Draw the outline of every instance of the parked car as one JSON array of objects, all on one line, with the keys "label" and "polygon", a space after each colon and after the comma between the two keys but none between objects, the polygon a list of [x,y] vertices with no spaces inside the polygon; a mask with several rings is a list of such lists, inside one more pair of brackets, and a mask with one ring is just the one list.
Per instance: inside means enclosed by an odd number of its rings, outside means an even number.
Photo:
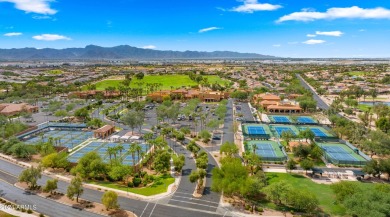
[{"label": "parked car", "polygon": [[221,140],[221,138],[217,136],[213,136],[212,139],[213,140]]}]

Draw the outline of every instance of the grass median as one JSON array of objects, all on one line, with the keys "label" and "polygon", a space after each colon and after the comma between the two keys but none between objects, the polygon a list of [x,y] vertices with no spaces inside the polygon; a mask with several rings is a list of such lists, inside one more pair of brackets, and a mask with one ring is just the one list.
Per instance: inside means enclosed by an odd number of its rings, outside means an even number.
[{"label": "grass median", "polygon": [[120,190],[125,192],[129,192],[145,196],[150,196],[160,194],[166,192],[168,188],[168,186],[175,182],[175,178],[174,178],[169,175],[162,175],[158,177],[160,181],[158,183],[152,184],[146,187],[135,188],[131,188],[126,186],[125,185],[113,182],[105,181],[91,181],[87,183],[97,185],[104,187]]}]

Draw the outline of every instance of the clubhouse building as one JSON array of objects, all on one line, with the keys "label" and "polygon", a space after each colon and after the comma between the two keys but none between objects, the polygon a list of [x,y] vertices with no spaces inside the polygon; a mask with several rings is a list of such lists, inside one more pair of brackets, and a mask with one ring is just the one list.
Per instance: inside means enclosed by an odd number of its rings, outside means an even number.
[{"label": "clubhouse building", "polygon": [[177,100],[181,100],[198,99],[205,102],[218,102],[229,97],[229,93],[227,92],[215,91],[202,91],[195,89],[178,89],[176,90],[169,91],[167,90],[154,92],[147,95],[150,99],[157,102],[161,102],[168,98],[171,99]]},{"label": "clubhouse building", "polygon": [[39,110],[37,106],[33,106],[26,103],[13,104],[11,103],[4,103],[0,104],[0,115],[9,116],[16,115],[24,112],[29,113],[35,113]]},{"label": "clubhouse building", "polygon": [[259,105],[262,109],[268,113],[301,113],[304,111],[303,110],[299,105],[291,103],[292,102],[283,102],[279,96],[273,94],[265,93],[263,94],[257,94],[253,96],[253,98],[254,104]]}]

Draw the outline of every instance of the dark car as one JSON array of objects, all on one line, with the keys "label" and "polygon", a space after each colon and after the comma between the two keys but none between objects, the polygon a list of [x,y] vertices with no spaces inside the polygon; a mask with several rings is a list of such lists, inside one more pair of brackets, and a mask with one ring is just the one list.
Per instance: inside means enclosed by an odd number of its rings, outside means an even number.
[{"label": "dark car", "polygon": [[218,136],[214,136],[213,135],[212,140],[220,140],[222,139]]}]

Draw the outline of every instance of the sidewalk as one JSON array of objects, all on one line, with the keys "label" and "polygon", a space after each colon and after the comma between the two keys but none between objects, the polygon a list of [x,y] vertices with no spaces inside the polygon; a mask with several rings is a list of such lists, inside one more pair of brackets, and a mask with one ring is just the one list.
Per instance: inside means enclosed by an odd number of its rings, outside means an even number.
[{"label": "sidewalk", "polygon": [[2,211],[11,215],[21,217],[37,217],[37,215],[31,214],[29,214],[25,212],[18,211],[12,208],[6,207],[3,205],[0,206],[0,211]]},{"label": "sidewalk", "polygon": [[[181,175],[177,176],[175,175],[173,171],[171,171],[171,176],[175,178],[175,182],[168,186],[167,192],[155,195],[150,196],[146,196],[140,195],[133,193],[115,189],[93,184],[83,183],[83,186],[93,190],[97,190],[98,188],[103,189],[99,191],[110,190],[111,190],[116,192],[122,196],[125,197],[142,200],[148,201],[158,199],[169,196],[174,193],[181,180]],[[28,163],[18,161],[11,157],[0,153],[0,157],[8,161],[17,165],[19,165],[26,168],[30,168],[32,165]],[[64,176],[55,174],[50,172],[46,170],[45,170],[41,173],[50,177],[58,179],[66,182],[70,182],[71,178]]]}]

